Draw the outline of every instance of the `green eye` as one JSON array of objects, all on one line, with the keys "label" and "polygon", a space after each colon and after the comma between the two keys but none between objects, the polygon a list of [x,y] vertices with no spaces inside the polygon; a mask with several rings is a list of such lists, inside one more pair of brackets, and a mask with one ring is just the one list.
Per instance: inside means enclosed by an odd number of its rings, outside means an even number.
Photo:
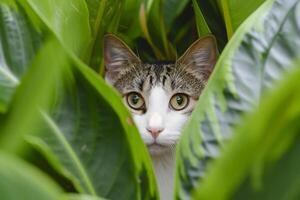
[{"label": "green eye", "polygon": [[170,103],[169,103],[172,108],[177,111],[182,110],[187,107],[187,106],[189,103],[189,99],[187,95],[185,94],[180,93],[173,95],[170,101]]},{"label": "green eye", "polygon": [[143,108],[144,107],[144,103],[145,103],[142,97],[139,93],[133,92],[132,92],[127,95],[127,103],[132,109],[139,110]]}]

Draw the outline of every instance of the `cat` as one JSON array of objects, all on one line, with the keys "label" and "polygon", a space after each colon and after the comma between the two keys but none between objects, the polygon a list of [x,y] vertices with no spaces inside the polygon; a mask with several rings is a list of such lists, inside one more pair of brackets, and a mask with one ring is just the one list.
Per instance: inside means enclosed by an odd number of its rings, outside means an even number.
[{"label": "cat", "polygon": [[193,111],[194,107],[214,68],[218,54],[215,38],[211,35],[199,39],[193,43],[179,59],[172,63],[157,63],[155,64],[143,63],[123,41],[111,34],[107,34],[104,38],[104,49],[105,77],[106,81],[117,89],[122,96],[124,103],[132,114],[135,123],[145,144],[146,144],[152,160],[161,200],[172,200],[174,195],[173,189],[175,162],[175,148],[181,134],[181,129]]}]

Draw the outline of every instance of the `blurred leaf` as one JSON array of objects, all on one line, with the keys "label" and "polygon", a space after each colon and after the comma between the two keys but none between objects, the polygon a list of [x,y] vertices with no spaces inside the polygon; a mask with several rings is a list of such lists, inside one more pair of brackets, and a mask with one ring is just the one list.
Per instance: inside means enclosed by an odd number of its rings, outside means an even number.
[{"label": "blurred leaf", "polygon": [[[58,39],[44,45],[40,54],[38,54],[33,65],[18,86],[18,91],[13,99],[12,107],[7,114],[1,116],[1,133],[3,137],[8,136],[1,143],[2,148],[14,149],[15,144],[21,141],[14,137],[31,131],[41,134],[36,138],[29,137],[30,142],[34,144],[50,160],[49,163],[55,165],[55,169],[70,179],[78,191],[90,194],[99,194],[103,196],[118,199],[121,191],[124,199],[154,199],[157,194],[154,177],[151,167],[149,156],[127,110],[118,94],[78,59],[79,46],[84,49],[85,44],[79,42],[85,40],[84,38],[78,39],[77,44],[71,44],[71,38],[85,37],[87,32],[73,34],[69,31],[64,32],[70,25],[75,24],[84,28],[88,19],[88,15],[81,15],[82,19],[75,15],[77,6],[86,4],[78,2],[71,8],[65,8],[66,4],[73,5],[68,0],[63,3],[51,4],[50,9],[46,6],[49,1],[38,2],[29,0],[28,11],[32,8]],[[47,113],[44,110],[42,121],[37,112],[38,106],[45,104],[51,100],[51,112]],[[68,24],[64,21],[55,24],[56,20],[64,20],[57,13],[68,13],[75,18],[69,18]],[[73,65],[73,72],[62,73],[63,68]],[[62,41],[68,34],[72,34],[67,41]],[[61,6],[56,12],[50,13],[55,10],[55,6]],[[62,74],[65,79],[59,79]],[[49,35],[46,29],[45,34]],[[55,92],[52,91],[55,86]],[[35,124],[32,122],[40,122]]]},{"label": "blurred leaf", "polygon": [[[158,0],[154,1],[150,0],[146,0],[148,1],[145,1],[146,17],[147,27],[151,40],[149,40],[146,36],[146,38],[151,45],[155,54],[158,57],[155,59],[162,60],[173,60],[177,57],[176,56],[174,48],[168,39],[166,27],[163,16],[163,7],[162,0]],[[140,19],[142,16],[140,12],[140,14]],[[145,30],[144,33],[145,35]]]},{"label": "blurred leaf", "polygon": [[200,37],[211,33],[210,29],[209,28],[201,11],[196,0],[192,0],[193,4],[193,8],[195,13],[196,23],[196,25],[199,38]]},{"label": "blurred leaf", "polygon": [[[29,126],[33,126],[36,121],[39,109],[44,108],[51,102],[51,97],[55,84],[62,74],[66,61],[66,55],[59,47],[61,46],[54,40],[49,41],[51,42],[46,43],[34,59],[30,68],[23,78],[20,85],[17,89],[16,93],[13,97],[11,104],[12,106],[5,115],[5,119],[1,120],[0,127],[1,136],[0,145],[2,149],[13,150],[19,146],[19,142],[23,141],[19,139],[20,135],[25,133]],[[16,121],[19,121],[18,126],[16,126]],[[53,61],[50,64],[48,60],[49,59]],[[24,99],[28,99],[28,101],[24,101]]]},{"label": "blurred leaf", "polygon": [[41,131],[40,140],[37,144],[43,144],[40,148],[45,149],[43,153],[56,159],[61,166],[62,172],[71,179],[79,191],[93,195],[97,194],[104,197],[112,199],[118,199],[121,192],[123,199],[149,199],[154,198],[155,192],[155,188],[154,177],[150,168],[150,159],[134,125],[132,124],[130,116],[117,94],[91,71],[85,66],[77,62],[74,71],[74,79],[66,81],[65,90],[58,94],[63,94],[58,100],[58,106],[51,112],[50,116],[44,114],[45,124]]},{"label": "blurred leaf", "polygon": [[21,11],[19,12],[16,11],[17,7],[10,7],[2,2],[0,5],[0,71],[0,113],[6,111],[13,94],[14,94],[15,88],[19,83],[19,79],[25,72],[29,63],[40,46],[41,40],[40,36],[33,27],[26,16]]},{"label": "blurred leaf", "polygon": [[0,189],[1,199],[6,200],[30,200],[34,199],[45,200],[56,200],[60,198],[61,192],[58,186],[54,184],[51,180],[38,170],[27,164],[25,162],[1,152],[0,155]]},{"label": "blurred leaf", "polygon": [[[194,197],[196,199],[252,199],[260,199],[264,200],[273,199],[299,199],[300,195],[300,186],[299,182],[300,166],[299,158],[300,146],[300,127],[299,123],[300,117],[300,91],[299,80],[300,72],[299,68],[300,64],[298,61],[290,68],[298,68],[295,72],[288,75],[286,80],[282,81],[279,88],[264,98],[261,104],[255,112],[246,118],[242,125],[236,131],[232,140],[219,159],[214,162],[202,184],[198,188]],[[288,106],[285,104],[289,102]]]},{"label": "blurred leaf", "polygon": [[85,61],[96,71],[102,75],[104,74],[103,51],[103,38],[104,34],[109,33],[117,33],[122,12],[123,5],[125,0],[114,1],[108,0],[86,0],[86,1],[90,15],[90,24],[92,32],[92,40],[89,47],[87,52]]},{"label": "blurred leaf", "polygon": [[185,8],[182,14],[177,17],[172,26],[170,31],[168,33],[169,40],[176,49],[176,56],[177,58],[184,53],[187,49],[194,41],[198,39],[198,35],[195,21],[195,17],[194,10],[192,4],[189,3]]},{"label": "blurred leaf", "polygon": [[189,2],[189,0],[165,0],[161,3],[163,3],[163,11],[162,9],[163,14],[163,18],[165,23],[167,33],[168,31],[169,33],[172,29],[172,26],[174,22],[179,15],[183,13],[184,9],[187,5]]},{"label": "blurred leaf", "polygon": [[222,9],[221,11],[217,3],[221,0],[208,0],[210,1],[204,0],[197,0],[199,6],[207,24],[211,31],[215,36],[217,40],[219,49],[221,51],[224,47],[228,41],[226,33],[226,28],[225,23],[223,18]]},{"label": "blurred leaf", "polygon": [[139,18],[138,19],[141,4],[143,0],[124,0],[124,4],[122,8],[122,13],[118,30],[118,34],[121,34],[123,39],[125,39],[126,43],[128,44],[132,44],[133,40],[140,36],[141,36],[141,29],[140,25]]},{"label": "blurred leaf", "polygon": [[[300,48],[299,25],[296,13],[300,12],[299,0],[289,0],[284,3],[280,0],[277,1],[269,0],[259,9],[241,26],[227,46],[221,56],[206,88],[203,92],[199,100],[198,104],[184,130],[184,134],[180,142],[178,150],[178,160],[177,195],[183,198],[195,187],[199,184],[199,179],[203,176],[208,161],[218,155],[219,146],[223,146],[223,141],[230,137],[233,129],[243,115],[257,106],[260,102],[263,94],[268,88],[272,87],[275,81],[281,79],[283,74],[287,71],[291,69],[291,63],[300,56],[298,49]],[[272,3],[273,5],[272,9],[268,11]]]},{"label": "blurred leaf", "polygon": [[222,11],[226,27],[228,38],[231,38],[233,34],[242,22],[254,11],[266,0],[250,0],[246,1],[226,0],[219,0],[218,2]]},{"label": "blurred leaf", "polygon": [[1,0],[1,3],[0,4],[4,4],[3,5],[5,4],[11,7],[16,8],[17,6],[15,0]]},{"label": "blurred leaf", "polygon": [[73,194],[69,194],[64,196],[64,200],[104,200],[106,199],[94,196],[87,195]]},{"label": "blurred leaf", "polygon": [[96,37],[100,27],[105,10],[105,8],[107,1],[105,0],[86,0],[87,8],[88,6],[89,16],[89,22],[91,29],[92,37],[94,38]]},{"label": "blurred leaf", "polygon": [[84,56],[91,41],[91,33],[89,25],[88,17],[89,15],[86,3],[82,0],[63,1],[59,0],[26,0],[34,11],[40,18],[56,36],[58,39],[66,48],[74,53],[81,58]]},{"label": "blurred leaf", "polygon": [[150,34],[147,21],[147,13],[146,8],[144,3],[142,3],[140,9],[139,16],[141,29],[145,38],[149,44],[151,46],[154,53],[157,58],[158,59],[162,60],[164,56],[163,55],[160,49],[154,44],[150,35]]}]

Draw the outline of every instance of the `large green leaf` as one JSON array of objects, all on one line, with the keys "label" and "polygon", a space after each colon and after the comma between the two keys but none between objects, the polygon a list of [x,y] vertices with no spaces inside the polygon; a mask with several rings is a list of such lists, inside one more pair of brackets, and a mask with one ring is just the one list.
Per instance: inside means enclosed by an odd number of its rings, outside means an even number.
[{"label": "large green leaf", "polygon": [[30,6],[40,18],[56,36],[58,39],[66,48],[82,58],[85,54],[91,41],[91,35],[89,23],[89,15],[86,3],[82,0],[65,1],[57,0],[26,0]]},{"label": "large green leaf", "polygon": [[[42,112],[40,123],[32,125],[30,119],[36,117],[36,100],[41,96],[33,97],[33,103],[26,104],[30,96],[35,96],[39,85],[34,79],[29,85],[36,85],[29,90],[19,79],[21,90],[13,98],[15,103],[6,115],[1,116],[1,127],[4,127],[5,133],[16,133],[23,134],[34,128],[35,133],[40,133],[39,137],[29,137],[28,141],[34,145],[49,161],[58,172],[69,178],[74,186],[79,192],[108,197],[114,199],[119,199],[121,193],[124,199],[151,199],[156,197],[156,187],[149,156],[127,110],[124,106],[119,95],[91,70],[81,62],[77,56],[81,57],[81,50],[77,48],[81,46],[84,50],[86,44],[80,43],[85,39],[79,39],[79,44],[70,44],[71,39],[61,41],[69,34],[74,34],[69,31],[64,32],[70,24],[77,23],[78,17],[70,18],[69,24],[64,21],[56,25],[55,21],[60,20],[60,15],[57,20],[54,13],[50,14],[49,10],[56,10],[53,3],[47,10],[47,2],[28,1],[26,13],[36,11],[31,14],[46,24],[47,28],[43,27],[46,35],[50,35],[48,28],[57,39],[55,48],[51,48],[40,58],[41,62],[35,63],[36,68],[31,72],[46,82],[50,76],[46,73],[55,69],[54,64],[63,60],[63,67],[72,67],[74,71],[62,74],[65,79],[58,79],[53,85],[57,90],[53,93],[45,87],[42,98],[47,98],[48,93],[52,95],[51,112]],[[61,6],[57,10],[68,13],[72,16],[77,8],[66,8],[66,11],[62,11],[66,4],[57,3],[56,6]],[[75,33],[71,38],[86,37],[86,30],[81,33]],[[78,20],[78,24],[85,28],[88,18]],[[74,5],[85,5],[79,2]],[[8,141],[5,146],[10,147]],[[19,127],[13,127],[17,123]],[[18,19],[10,19],[14,21]]]},{"label": "large green leaf", "polygon": [[300,195],[300,186],[299,182],[300,166],[299,158],[300,144],[300,127],[299,123],[300,117],[300,91],[299,80],[300,72],[299,68],[300,64],[298,61],[293,67],[298,69],[289,74],[286,79],[280,85],[280,87],[270,94],[266,95],[258,109],[244,120],[242,126],[237,129],[233,138],[229,145],[219,159],[214,163],[208,173],[207,177],[199,187],[194,195],[194,199],[252,199],[260,199],[265,200],[270,199],[299,199]]},{"label": "large green leaf", "polygon": [[218,3],[221,10],[223,14],[224,20],[225,21],[228,38],[231,38],[232,36],[235,31],[244,20],[254,11],[266,0],[253,0],[245,1],[239,0],[241,1],[233,0],[218,0]]},{"label": "large green leaf", "polygon": [[[249,111],[258,106],[264,92],[273,85],[274,81],[281,79],[282,75],[291,68],[290,65],[296,58],[300,56],[298,49],[300,48],[299,25],[297,14],[299,11],[299,1],[293,0],[285,1],[279,0],[277,1],[269,0],[244,23],[236,33],[222,54],[207,86],[200,98],[198,104],[189,121],[185,127],[183,136],[178,147],[178,159],[177,195],[183,198],[196,186],[199,184],[199,179],[204,176],[204,172],[208,161],[218,155],[219,147],[223,145],[225,140],[231,136],[232,130],[239,122],[244,113]],[[273,5],[269,12],[270,5]]]},{"label": "large green leaf", "polygon": [[62,192],[60,188],[51,180],[38,170],[23,161],[5,153],[1,152],[0,155],[0,189],[1,199],[6,200],[20,200],[18,199],[27,200],[37,199],[42,200],[56,200],[60,198]]},{"label": "large green leaf", "polygon": [[[29,63],[32,59],[41,44],[41,35],[33,26],[34,21],[32,15],[31,10],[28,10],[29,6],[27,2],[40,18],[69,50],[82,57],[85,52],[86,51],[90,41],[90,30],[88,22],[88,14],[85,2],[81,1],[82,0],[73,1],[71,5],[65,1],[57,1],[56,3],[52,1],[41,1],[30,0],[26,1],[22,1],[22,7],[18,6],[20,12],[18,12],[13,8],[1,2],[0,13],[0,26],[4,28],[0,29],[0,84],[0,112],[5,112],[14,92],[14,88],[18,85],[18,80],[25,72]],[[27,15],[24,15],[24,9],[27,9]],[[15,1],[9,1],[11,5]]]},{"label": "large green leaf", "polygon": [[6,111],[10,101],[15,89],[19,82],[19,77],[21,77],[25,72],[29,63],[32,59],[34,55],[39,47],[41,40],[39,35],[28,20],[28,17],[20,12],[16,12],[14,8],[2,3],[0,6],[0,71],[0,113]]},{"label": "large green leaf", "polygon": [[65,196],[64,200],[105,200],[105,199],[93,196],[87,195],[71,194],[69,194]]},{"label": "large green leaf", "polygon": [[40,139],[32,141],[51,159],[54,159],[60,163],[61,173],[63,173],[72,180],[76,188],[81,192],[95,195],[95,194],[112,199],[118,199],[121,192],[123,199],[147,199],[154,198],[155,194],[155,185],[149,157],[135,127],[132,123],[130,116],[117,93],[108,86],[88,68],[79,63],[74,70],[74,78],[66,82],[64,91],[59,93],[64,95],[57,97],[59,105],[50,113],[51,118],[44,113],[45,123],[41,132]]},{"label": "large green leaf", "polygon": [[[38,119],[38,115],[39,109],[46,109],[52,100],[51,97],[57,84],[60,80],[67,63],[68,58],[56,40],[50,39],[41,49],[33,60],[31,66],[27,71],[16,90],[11,103],[12,105],[5,115],[1,116],[0,125],[1,139],[0,144],[0,148],[14,151],[19,147],[22,141],[19,137],[23,134],[28,133],[28,129],[35,126]],[[48,59],[53,61],[49,63]],[[18,120],[18,126],[15,125]],[[24,99],[28,99],[28,101],[24,101]]]}]

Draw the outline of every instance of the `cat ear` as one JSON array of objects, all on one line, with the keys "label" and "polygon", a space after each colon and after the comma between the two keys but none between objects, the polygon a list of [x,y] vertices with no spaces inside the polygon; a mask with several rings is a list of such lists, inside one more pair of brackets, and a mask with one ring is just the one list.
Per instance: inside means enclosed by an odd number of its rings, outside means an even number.
[{"label": "cat ear", "polygon": [[104,36],[104,59],[106,70],[105,74],[105,78],[109,83],[114,84],[114,83],[121,73],[134,64],[136,64],[141,63],[140,59],[137,57],[125,43],[115,36],[111,34],[108,34]]},{"label": "cat ear", "polygon": [[205,78],[208,79],[208,78],[211,73],[212,72],[217,60],[218,55],[218,51],[216,43],[215,37],[211,35],[207,36],[199,39],[192,44],[186,51],[177,61],[177,65],[184,67],[184,68],[197,76],[197,75],[206,74]]}]

